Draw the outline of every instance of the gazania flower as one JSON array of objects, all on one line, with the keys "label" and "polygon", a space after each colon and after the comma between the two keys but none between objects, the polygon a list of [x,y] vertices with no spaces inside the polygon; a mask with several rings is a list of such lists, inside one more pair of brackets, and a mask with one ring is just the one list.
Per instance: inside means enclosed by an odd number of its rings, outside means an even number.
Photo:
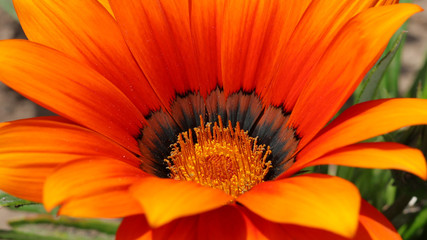
[{"label": "gazania flower", "polygon": [[59,205],[61,214],[77,217],[124,218],[117,239],[256,239],[260,238],[281,239],[393,239],[399,237],[391,224],[377,211],[361,198],[355,186],[341,178],[318,174],[298,174],[304,167],[325,164],[405,170],[425,179],[427,175],[425,161],[420,151],[395,143],[357,143],[363,140],[409,125],[427,123],[427,101],[416,99],[390,99],[367,102],[351,107],[327,125],[381,54],[392,35],[409,16],[421,10],[418,6],[378,0],[257,0],[208,0],[204,1],[170,0],[112,0],[108,1],[82,0],[65,1],[49,0],[28,1],[14,0],[16,10],[29,41],[9,40],[0,42],[0,79],[7,85],[60,116],[29,119],[3,123],[0,128],[0,188],[19,197],[43,203],[48,211]]}]

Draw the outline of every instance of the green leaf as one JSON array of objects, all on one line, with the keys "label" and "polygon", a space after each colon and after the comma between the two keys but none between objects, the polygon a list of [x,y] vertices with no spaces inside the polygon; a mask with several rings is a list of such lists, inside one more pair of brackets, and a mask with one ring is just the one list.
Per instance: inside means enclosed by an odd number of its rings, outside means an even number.
[{"label": "green leaf", "polygon": [[114,235],[118,227],[119,223],[115,221],[103,221],[92,219],[76,219],[65,217],[61,217],[57,218],[49,215],[44,215],[46,216],[41,216],[33,218],[29,218],[20,220],[17,220],[9,222],[10,226],[16,229],[22,228],[23,226],[32,225],[37,225],[44,224],[80,229],[93,230],[110,235]]},{"label": "green leaf", "polygon": [[8,231],[0,230],[0,239],[7,240],[36,240],[40,239],[47,240],[62,240],[65,238],[62,238],[46,236],[36,235],[38,234],[26,233],[22,232]]},{"label": "green leaf", "polygon": [[[50,215],[40,215],[40,216],[18,220],[10,221],[9,224],[12,228],[12,231],[8,231],[0,232],[0,239],[51,239],[60,240],[66,239],[75,240],[113,240],[119,224],[119,221],[103,221],[91,219],[74,219],[66,217],[54,217]],[[21,238],[13,238],[17,236]]]},{"label": "green leaf", "polygon": [[415,97],[427,99],[427,86],[426,88],[427,80],[427,54],[424,63],[422,67],[419,71],[417,75],[413,84],[407,94],[407,97]]},{"label": "green leaf", "polygon": [[39,214],[47,214],[56,215],[58,209],[56,208],[52,211],[49,213],[47,212],[42,204],[31,204],[29,205],[25,205],[17,208],[13,207],[9,207],[10,210],[24,212],[29,212]]},{"label": "green leaf", "polygon": [[0,207],[11,207],[18,208],[26,205],[30,205],[39,204],[37,203],[26,200],[23,200],[12,196],[8,194],[1,192],[0,193]]},{"label": "green leaf", "polygon": [[385,55],[369,72],[366,76],[362,83],[361,88],[360,94],[357,96],[355,101],[356,103],[368,101],[374,99],[377,94],[380,83],[384,76],[390,64],[396,55],[403,41],[402,41],[406,35],[406,32],[403,31],[398,35],[396,40],[392,42],[390,49]]},{"label": "green leaf", "polygon": [[391,178],[391,174],[389,170],[371,169],[354,168],[342,166],[338,166],[336,175],[352,182],[357,186],[361,193],[362,197],[370,201],[376,208],[381,209],[385,206],[391,205],[394,202],[396,194],[396,189]]},{"label": "green leaf", "polygon": [[4,10],[11,16],[17,20],[18,20],[18,18],[15,10],[13,4],[12,0],[0,0],[0,7]]},{"label": "green leaf", "polygon": [[401,194],[405,194],[411,196],[415,196],[420,199],[427,199],[427,182],[412,174],[403,171],[397,170],[392,170],[394,181],[395,186],[399,189],[400,193]]},{"label": "green leaf", "polygon": [[403,240],[404,239],[410,239],[422,233],[423,229],[425,229],[427,226],[427,207],[419,212],[412,223],[408,226],[406,226],[406,228],[402,233]]}]

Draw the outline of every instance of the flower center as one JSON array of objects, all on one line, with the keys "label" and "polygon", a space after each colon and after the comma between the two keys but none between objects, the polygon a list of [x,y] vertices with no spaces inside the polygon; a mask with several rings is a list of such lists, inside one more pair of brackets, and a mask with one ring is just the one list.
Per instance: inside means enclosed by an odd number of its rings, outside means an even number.
[{"label": "flower center", "polygon": [[270,161],[266,160],[271,151],[269,147],[257,144],[257,138],[250,137],[247,132],[241,129],[238,121],[234,130],[229,120],[228,127],[224,127],[220,116],[217,124],[215,121],[213,128],[211,123],[204,124],[201,116],[201,126],[193,129],[196,135],[195,140],[193,137],[193,131],[190,130],[179,134],[177,142],[172,145],[172,150],[171,154],[166,161],[171,172],[170,177],[177,180],[192,181],[196,182],[202,185],[222,190],[231,196],[236,197],[251,189],[254,186],[264,181],[264,177],[272,166]]}]

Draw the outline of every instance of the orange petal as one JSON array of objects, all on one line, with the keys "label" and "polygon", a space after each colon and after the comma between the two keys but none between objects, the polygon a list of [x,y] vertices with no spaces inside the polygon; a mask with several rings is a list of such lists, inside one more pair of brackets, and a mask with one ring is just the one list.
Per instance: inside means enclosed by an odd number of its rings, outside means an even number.
[{"label": "orange petal", "polygon": [[72,217],[85,218],[101,217],[104,218],[114,218],[123,217],[131,215],[144,213],[140,205],[131,195],[127,189],[125,190],[113,190],[102,193],[82,197],[72,198],[62,204],[58,214]]},{"label": "orange petal", "polygon": [[272,222],[264,218],[263,218],[244,207],[241,207],[240,209],[244,217],[246,224],[246,228],[248,233],[249,239],[276,240],[294,240],[289,235],[283,228],[283,224]]},{"label": "orange petal", "polygon": [[131,153],[102,136],[96,133],[77,125],[70,123],[59,117],[45,117],[9,122],[0,124],[0,145],[2,146],[0,150],[0,189],[19,197],[38,202],[42,202],[42,190],[44,182],[47,176],[52,173],[53,169],[62,163],[86,156],[97,156],[102,155],[114,157],[133,165],[138,166],[139,162]]},{"label": "orange petal", "polygon": [[117,231],[116,236],[116,240],[152,240],[152,233],[147,221],[145,217],[145,215],[135,215],[133,216],[129,216],[124,218],[121,223],[120,226]]},{"label": "orange petal", "polygon": [[[272,240],[276,239],[285,240],[290,240],[287,235],[282,232],[281,232],[277,235],[273,233],[274,234],[269,234],[262,231],[263,227],[265,226],[278,225],[277,223],[273,223],[265,219],[260,217],[252,212],[243,207],[238,209],[242,210],[241,211],[246,224],[247,237],[246,240]],[[253,217],[252,216],[258,220],[260,221],[254,221]],[[271,225],[269,224],[264,224],[267,223],[271,223]]]},{"label": "orange petal", "polygon": [[160,108],[161,103],[136,63],[123,38],[119,28],[113,17],[103,7],[109,8],[108,0],[100,0],[101,4],[94,0],[53,1],[49,0],[28,1],[23,0],[13,0],[21,24],[29,40],[54,48],[96,70],[108,79],[131,99],[144,115],[148,114],[151,110],[156,110]]},{"label": "orange petal", "polygon": [[385,239],[390,240],[400,240],[402,239],[399,234],[394,227],[388,220],[388,219],[366,201],[362,199],[361,211],[359,220],[361,224],[361,228],[366,232],[369,237],[363,238],[354,238],[357,239],[364,239],[381,240]]},{"label": "orange petal", "polygon": [[299,96],[291,115],[289,122],[290,126],[297,128],[298,134],[302,137],[299,147],[303,147],[335,114],[353,92],[368,71],[375,63],[380,56],[394,32],[413,14],[422,10],[419,6],[410,4],[400,4],[388,6],[371,8],[359,14],[350,20],[342,29],[327,50],[316,66],[306,78],[310,79]]},{"label": "orange petal", "polygon": [[[121,192],[125,196],[119,197],[115,197],[116,200],[121,200],[122,202],[116,203],[113,201],[105,201],[103,207],[107,211],[101,212],[94,210],[90,212],[97,215],[91,215],[91,217],[121,217],[126,215],[135,213],[135,209],[121,208],[124,205],[134,206],[135,200],[126,192],[131,184],[147,175],[140,169],[123,162],[105,157],[100,158],[88,158],[69,162],[62,165],[51,174],[47,179],[44,188],[43,203],[48,211],[63,203],[71,203],[75,198],[79,203],[85,198],[100,199],[101,196],[110,196],[115,193]],[[116,216],[112,213],[120,214]],[[139,206],[137,211],[140,212]],[[107,206],[108,202],[111,205]],[[70,206],[65,210],[70,209]],[[86,213],[86,218],[89,213]]]},{"label": "orange petal", "polygon": [[419,99],[383,99],[366,102],[352,106],[340,115],[319,133],[317,137],[302,150],[297,156],[297,162],[286,172],[281,177],[289,176],[298,171],[303,166],[317,158],[333,150],[383,134],[407,126],[427,123],[427,100]]},{"label": "orange petal", "polygon": [[224,4],[220,1],[212,1],[191,1],[191,12],[190,16],[191,26],[191,34],[194,41],[195,56],[197,60],[198,68],[203,70],[199,72],[201,81],[200,82],[202,96],[206,96],[208,92],[213,89],[218,85],[222,87],[222,80],[218,73],[220,72],[220,58],[219,53],[222,28],[223,10]]},{"label": "orange petal", "polygon": [[[293,239],[304,240],[310,240],[314,239],[319,240],[349,240],[349,239],[333,233],[321,229],[309,228],[308,228],[301,226],[286,224],[282,224],[281,226],[277,226],[277,228],[269,234],[273,233],[277,240],[281,238],[277,238],[280,233],[280,232],[285,233],[290,237],[289,240],[295,240]],[[350,238],[350,239],[361,240],[360,238]]]},{"label": "orange petal", "polygon": [[152,227],[157,227],[167,223],[177,218],[188,216],[208,211],[219,207],[226,204],[232,200],[232,197],[220,190],[202,186],[196,183],[189,181],[180,181],[169,179],[163,179],[152,177],[146,177],[131,187],[131,191],[135,198],[137,198],[143,207],[147,217],[148,221]]},{"label": "orange petal", "polygon": [[198,237],[197,239],[201,239],[214,240],[218,239],[227,240],[240,240],[246,239],[246,224],[244,219],[241,213],[235,206],[228,205],[221,208],[208,212],[204,213],[199,216]]},{"label": "orange petal", "polygon": [[91,69],[79,64],[58,52],[43,46],[23,40],[8,40],[0,42],[0,80],[9,86],[35,102],[63,116],[111,138],[132,151],[138,152],[139,148],[135,139],[140,133],[144,118],[138,110],[127,97],[106,79]]},{"label": "orange petal", "polygon": [[124,218],[117,232],[116,237],[117,240],[135,240],[170,239],[172,235],[174,240],[196,240],[201,238],[197,238],[198,226],[198,216],[192,216],[178,219],[171,222],[160,227],[155,229],[151,229],[146,219],[145,215],[137,215]]},{"label": "orange petal", "polygon": [[110,5],[109,2],[109,0],[98,0],[99,4],[100,2],[102,6],[106,9],[107,9],[108,12],[113,16],[114,16]]},{"label": "orange petal", "polygon": [[247,220],[247,228],[252,230],[251,234],[258,236],[259,237],[253,239],[285,240],[314,240],[312,239],[321,240],[347,240],[349,239],[324,230],[289,224],[282,224],[274,222],[269,221],[255,214],[244,208],[242,208],[242,212],[243,211]]},{"label": "orange petal", "polygon": [[[240,212],[234,206],[226,206],[201,214],[177,219],[151,231],[152,239],[170,239],[172,235],[174,240],[196,240],[200,239],[207,240],[215,240],[219,239],[223,240],[246,240],[246,229],[245,222]],[[145,233],[144,237],[150,236],[150,233]]]},{"label": "orange petal", "polygon": [[[36,202],[42,202],[42,191],[44,182],[46,178],[53,170],[58,165],[76,158],[80,156],[69,154],[59,154],[55,153],[47,154],[34,153],[30,154],[0,154],[0,188],[1,190],[20,198]],[[27,160],[29,163],[23,166],[9,166],[4,167],[3,163],[7,162],[11,163],[15,162],[19,162],[23,165],[23,160]]]},{"label": "orange petal", "polygon": [[[296,28],[285,29],[291,34],[291,37],[282,48],[281,55],[278,55],[280,65],[276,66],[276,72],[268,88],[264,89],[273,105],[278,106],[284,104],[287,111],[291,111],[302,90],[309,80],[308,75],[318,63],[320,59],[341,28],[354,16],[372,6],[373,6],[373,0],[355,0],[351,1],[333,0],[327,1],[308,1],[310,4],[304,13]],[[289,2],[301,2],[299,1],[285,1],[285,7],[294,10],[293,6],[289,6]],[[300,13],[300,8],[297,8],[296,12]],[[290,14],[283,14],[286,18]]]},{"label": "orange petal", "polygon": [[[173,221],[158,228],[152,230],[152,239],[169,239],[172,235],[174,240],[198,240],[197,236],[198,222],[198,215],[194,215],[196,216],[191,216],[177,219]],[[150,234],[145,234],[144,237],[149,235]]]},{"label": "orange petal", "polygon": [[373,5],[377,6],[388,5],[395,4],[399,3],[399,0],[374,0],[372,4]]},{"label": "orange petal", "polygon": [[111,0],[110,3],[119,25],[125,38],[127,43],[139,65],[147,77],[152,86],[167,106],[176,95],[176,93],[183,94],[190,90],[194,92],[200,89],[200,84],[205,79],[199,79],[198,74],[204,69],[198,69],[198,64],[196,60],[190,28],[190,12],[189,1],[177,0],[144,1],[134,0],[126,1],[118,0]]},{"label": "orange petal", "polygon": [[259,184],[246,193],[238,197],[237,201],[241,203],[255,213],[268,220],[279,223],[295,224],[307,227],[319,228],[339,234],[348,237],[352,237],[356,232],[360,201],[360,196],[356,187],[352,184],[341,178],[318,174],[308,174],[276,181],[270,181]]},{"label": "orange petal", "polygon": [[[247,225],[247,228],[252,230],[251,234],[257,236],[255,239],[284,240],[292,240],[296,239],[301,240],[310,240],[314,239],[319,240],[347,240],[349,239],[324,230],[289,224],[281,224],[269,221],[251,212],[244,208],[242,208]],[[401,239],[393,226],[386,218],[362,198],[362,203],[359,218],[359,223],[357,233],[350,239],[359,240],[363,239],[370,240],[382,240],[386,239],[395,240]]]},{"label": "orange petal", "polygon": [[417,149],[408,147],[404,145],[395,143],[390,143],[377,142],[373,143],[364,143],[356,144],[344,147],[331,152],[311,162],[307,166],[322,165],[333,164],[354,167],[388,169],[396,169],[409,172],[416,175],[425,180],[427,179],[427,170],[426,161],[421,151]]},{"label": "orange petal", "polygon": [[237,240],[243,240],[252,239],[246,235],[246,224],[243,215],[233,206],[228,205],[199,215],[191,216],[177,219],[171,222],[151,230],[144,215],[139,215],[126,217],[121,224],[117,233],[117,240],[150,239],[170,239],[172,235],[174,240],[195,240],[199,239],[210,240],[224,239]]},{"label": "orange petal", "polygon": [[224,11],[221,41],[221,66],[224,89],[227,94],[239,91],[241,89],[248,91],[253,91],[257,85],[258,92],[266,89],[271,90],[267,85],[275,74],[283,59],[283,55],[284,49],[298,22],[311,0],[289,1],[282,1],[278,0],[268,1],[252,1],[238,0],[236,1],[227,1],[224,5]]},{"label": "orange petal", "polygon": [[[103,136],[86,128],[67,121],[60,117],[39,117],[33,118],[1,123],[0,126],[0,156],[3,154],[31,154],[35,153],[46,154],[52,153],[77,155],[86,156],[110,156],[121,160],[127,163],[138,167],[141,161],[131,153],[125,149]],[[2,162],[2,166],[22,166],[31,163],[32,159],[23,159],[20,161],[6,161]],[[50,161],[55,162],[51,157]]]}]

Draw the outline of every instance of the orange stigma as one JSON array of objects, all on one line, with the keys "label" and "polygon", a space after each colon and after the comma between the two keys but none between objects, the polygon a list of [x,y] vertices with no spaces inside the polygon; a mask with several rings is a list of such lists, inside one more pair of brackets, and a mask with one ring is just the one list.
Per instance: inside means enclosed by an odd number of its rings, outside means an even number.
[{"label": "orange stigma", "polygon": [[220,116],[218,116],[218,123],[215,122],[213,128],[211,123],[204,124],[202,117],[200,116],[201,126],[193,129],[196,134],[196,144],[193,140],[193,131],[190,130],[179,134],[177,142],[172,145],[172,150],[171,154],[166,161],[171,172],[170,178],[178,180],[193,181],[202,185],[222,190],[231,196],[236,197],[251,189],[254,186],[262,182],[271,167],[271,161],[265,161],[271,152],[270,147],[265,148],[265,145],[257,145],[257,138],[250,137],[247,132],[241,129],[238,121],[234,130],[229,120],[228,127],[224,127]]}]

